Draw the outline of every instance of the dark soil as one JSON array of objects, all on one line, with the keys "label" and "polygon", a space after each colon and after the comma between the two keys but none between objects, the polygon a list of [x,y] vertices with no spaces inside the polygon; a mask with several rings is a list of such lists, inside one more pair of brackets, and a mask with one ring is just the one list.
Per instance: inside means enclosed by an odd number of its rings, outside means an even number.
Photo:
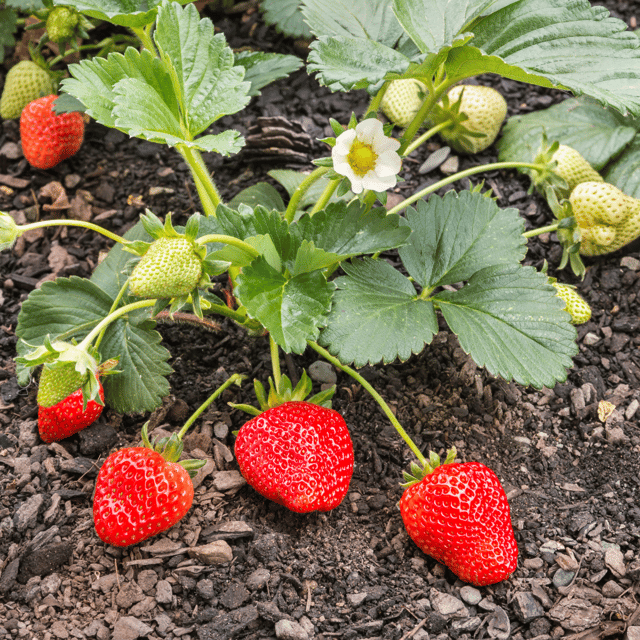
[{"label": "dark soil", "polygon": [[[95,425],[60,443],[44,445],[37,435],[35,385],[18,388],[14,364],[17,316],[24,298],[44,280],[71,275],[88,276],[109,243],[90,232],[59,228],[30,233],[0,260],[0,638],[196,639],[373,640],[505,638],[640,638],[640,481],[638,477],[640,378],[640,254],[636,245],[590,262],[586,278],[580,283],[567,271],[557,276],[574,283],[593,308],[593,320],[579,328],[579,351],[567,381],[552,389],[532,390],[492,377],[474,365],[451,334],[443,330],[423,352],[406,362],[363,370],[423,451],[458,447],[459,459],[483,461],[497,473],[507,492],[520,553],[518,571],[507,581],[487,588],[471,588],[419,550],[406,536],[397,506],[402,473],[412,456],[372,399],[349,378],[339,372],[334,407],[344,415],[354,440],[356,467],[349,494],[341,506],[325,514],[298,515],[262,498],[243,482],[233,456],[233,435],[247,418],[225,403],[254,401],[250,383],[230,391],[200,419],[184,444],[191,457],[204,457],[208,463],[196,480],[195,506],[176,527],[146,543],[122,550],[102,544],[93,529],[91,497],[98,468],[111,450],[138,442],[140,427],[150,416],[122,416],[107,409]],[[83,149],[74,157],[48,172],[33,171],[19,153],[17,123],[8,121],[0,128],[0,207],[23,221],[88,211],[93,221],[122,234],[147,206],[160,216],[171,210],[179,224],[198,207],[187,167],[174,151],[89,124]],[[222,120],[246,133],[263,116],[279,116],[300,123],[310,138],[303,158],[262,158],[253,150],[231,159],[206,158],[225,199],[266,176],[266,170],[289,166],[311,169],[310,160],[328,153],[316,139],[326,135],[329,116],[346,123],[351,112],[364,113],[366,94],[333,95],[300,72],[264,90],[245,112]],[[171,395],[151,417],[151,426],[174,432],[226,376],[236,371],[266,381],[270,371],[267,339],[249,339],[231,323],[223,321],[214,333],[187,326],[159,325],[165,344],[172,354]],[[502,207],[517,207],[533,227],[549,221],[546,202],[526,194],[529,180],[511,171],[484,175]],[[235,48],[249,44],[286,53],[294,47],[260,22],[258,13],[214,17]],[[483,76],[481,82],[496,84],[508,99],[510,115],[547,106],[566,97],[562,93]],[[438,170],[423,176],[417,171],[435,145],[406,161],[399,193],[407,194],[443,176]],[[531,241],[527,262],[541,268],[544,259],[558,265],[560,251],[553,237]],[[57,180],[65,189],[72,207],[56,211],[41,190]],[[635,1],[612,0],[602,3],[630,25],[640,14]],[[316,359],[308,355],[283,360],[285,371],[295,378]],[[474,159],[460,158],[460,168],[496,159],[493,149]],[[597,414],[603,399],[616,407],[604,423]],[[199,548],[214,542],[217,554],[212,558]]]}]

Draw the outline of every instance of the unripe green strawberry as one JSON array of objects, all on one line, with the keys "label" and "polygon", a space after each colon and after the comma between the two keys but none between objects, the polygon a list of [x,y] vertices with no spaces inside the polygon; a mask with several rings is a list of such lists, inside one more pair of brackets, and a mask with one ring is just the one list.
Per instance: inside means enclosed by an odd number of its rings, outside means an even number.
[{"label": "unripe green strawberry", "polygon": [[54,369],[44,366],[40,376],[37,398],[37,402],[40,407],[50,407],[57,404],[83,386],[84,376],[76,371],[75,362],[69,362]]},{"label": "unripe green strawberry", "polygon": [[590,256],[600,255],[613,252],[640,236],[640,200],[627,195],[615,186],[604,182],[585,182],[576,186],[569,199],[580,233],[580,254]]},{"label": "unripe green strawberry", "polygon": [[[433,115],[434,124],[438,124],[451,118],[455,120],[454,124],[440,131],[440,135],[456,152],[473,154],[481,152],[490,146],[496,139],[507,112],[507,103],[501,94],[491,87],[471,85],[457,85],[450,90],[445,99],[438,106]],[[459,113],[455,112],[455,106],[461,95]],[[460,113],[466,115],[466,120],[459,120]]]},{"label": "unripe green strawberry", "polygon": [[551,159],[557,163],[554,171],[566,181],[568,186],[566,193],[570,194],[577,185],[586,182],[605,182],[602,177],[586,160],[578,151],[566,145],[561,144],[553,155]]},{"label": "unripe green strawberry", "polygon": [[565,310],[570,314],[572,324],[577,325],[583,324],[589,321],[591,317],[591,309],[587,302],[581,297],[574,287],[562,283],[554,282],[553,285],[557,291],[556,295],[562,299],[565,303]]},{"label": "unripe green strawberry", "polygon": [[385,93],[381,102],[381,110],[389,120],[398,126],[403,128],[407,127],[416,115],[424,100],[427,89],[425,84],[415,79],[399,79],[391,82]]},{"label": "unripe green strawberry", "polygon": [[45,95],[52,94],[54,89],[50,75],[33,61],[23,60],[10,69],[6,76],[4,88],[0,100],[0,116],[4,119],[12,119],[19,118],[24,107],[29,103]]},{"label": "unripe green strawberry", "polygon": [[153,242],[133,271],[129,279],[129,285],[131,293],[142,298],[171,298],[183,296],[191,292],[199,283],[203,275],[203,264],[192,243],[182,237],[161,237]]},{"label": "unripe green strawberry", "polygon": [[75,8],[66,6],[56,6],[49,14],[46,21],[46,27],[50,40],[57,43],[68,41],[75,36],[75,30],[80,19],[80,14]]}]

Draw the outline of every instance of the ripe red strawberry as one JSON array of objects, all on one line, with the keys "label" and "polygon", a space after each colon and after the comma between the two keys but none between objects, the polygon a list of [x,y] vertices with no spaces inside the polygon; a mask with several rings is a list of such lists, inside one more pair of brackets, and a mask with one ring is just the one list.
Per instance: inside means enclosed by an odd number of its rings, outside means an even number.
[{"label": "ripe red strawberry", "polygon": [[419,481],[415,479],[405,490],[399,504],[402,518],[407,532],[421,550],[446,566],[461,579],[477,587],[497,583],[509,577],[517,567],[518,550],[510,519],[510,508],[504,491],[495,473],[479,462],[449,463],[456,456],[454,451],[440,467],[433,464],[426,469],[427,475]]},{"label": "ripe red strawberry", "polygon": [[83,143],[84,129],[83,115],[78,112],[55,114],[52,109],[52,105],[57,96],[52,94],[30,102],[22,111],[20,118],[20,133],[23,152],[25,157],[32,166],[39,169],[49,169],[77,153]]},{"label": "ripe red strawberry", "polygon": [[[83,411],[83,395],[82,388],[78,389],[56,404],[46,407],[39,404],[38,411],[38,426],[41,439],[46,443],[64,439],[91,425],[102,413],[104,406],[94,400],[90,400],[86,403],[86,407]],[[104,403],[104,393],[102,385],[98,382],[100,399]]]},{"label": "ripe red strawberry", "polygon": [[239,430],[235,444],[235,454],[242,474],[250,485],[260,494],[296,512],[327,511],[337,507],[346,495],[353,471],[354,459],[352,442],[345,422],[340,414],[333,410],[303,401],[290,401],[270,409],[253,418]]},{"label": "ripe red strawberry", "polygon": [[194,495],[194,488],[188,471],[179,463],[167,460],[158,452],[146,447],[129,447],[114,452],[106,460],[100,470],[96,484],[93,509],[95,528],[100,538],[108,544],[123,547],[139,543],[168,529],[181,520],[191,507]]}]

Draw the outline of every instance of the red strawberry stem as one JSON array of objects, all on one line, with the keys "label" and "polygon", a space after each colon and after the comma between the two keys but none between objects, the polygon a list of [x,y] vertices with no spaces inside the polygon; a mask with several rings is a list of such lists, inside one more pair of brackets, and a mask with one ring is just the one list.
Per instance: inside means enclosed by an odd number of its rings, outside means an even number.
[{"label": "red strawberry stem", "polygon": [[359,373],[350,367],[343,364],[326,350],[316,343],[310,340],[306,343],[320,355],[353,378],[374,398],[399,434],[417,458],[421,465],[425,467],[429,462],[401,425],[386,402],[372,386],[369,382],[364,379]]},{"label": "red strawberry stem", "polygon": [[45,220],[18,226],[21,235],[26,232],[35,229],[51,226],[70,226],[83,227],[87,229],[95,231],[115,241],[124,245],[131,244],[127,240],[120,236],[111,232],[104,228],[89,222],[78,220],[56,219],[52,220]]},{"label": "red strawberry stem", "polygon": [[185,423],[177,435],[177,439],[181,440],[192,425],[203,412],[229,387],[233,384],[240,386],[243,380],[247,379],[247,376],[240,374],[233,374],[219,387],[210,395],[207,399],[191,416]]}]

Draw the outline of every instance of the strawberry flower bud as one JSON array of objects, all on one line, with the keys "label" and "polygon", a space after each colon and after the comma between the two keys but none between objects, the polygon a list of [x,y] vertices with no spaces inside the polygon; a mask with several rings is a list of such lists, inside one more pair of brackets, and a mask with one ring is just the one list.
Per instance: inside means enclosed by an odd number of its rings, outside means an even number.
[{"label": "strawberry flower bud", "polygon": [[337,137],[335,145],[332,150],[333,169],[339,174],[347,177],[351,184],[351,190],[358,195],[365,189],[380,192],[385,191],[395,186],[397,181],[397,175],[401,167],[401,159],[397,152],[400,145],[399,141],[384,135],[382,123],[375,119],[366,119],[353,129],[348,129]]}]

